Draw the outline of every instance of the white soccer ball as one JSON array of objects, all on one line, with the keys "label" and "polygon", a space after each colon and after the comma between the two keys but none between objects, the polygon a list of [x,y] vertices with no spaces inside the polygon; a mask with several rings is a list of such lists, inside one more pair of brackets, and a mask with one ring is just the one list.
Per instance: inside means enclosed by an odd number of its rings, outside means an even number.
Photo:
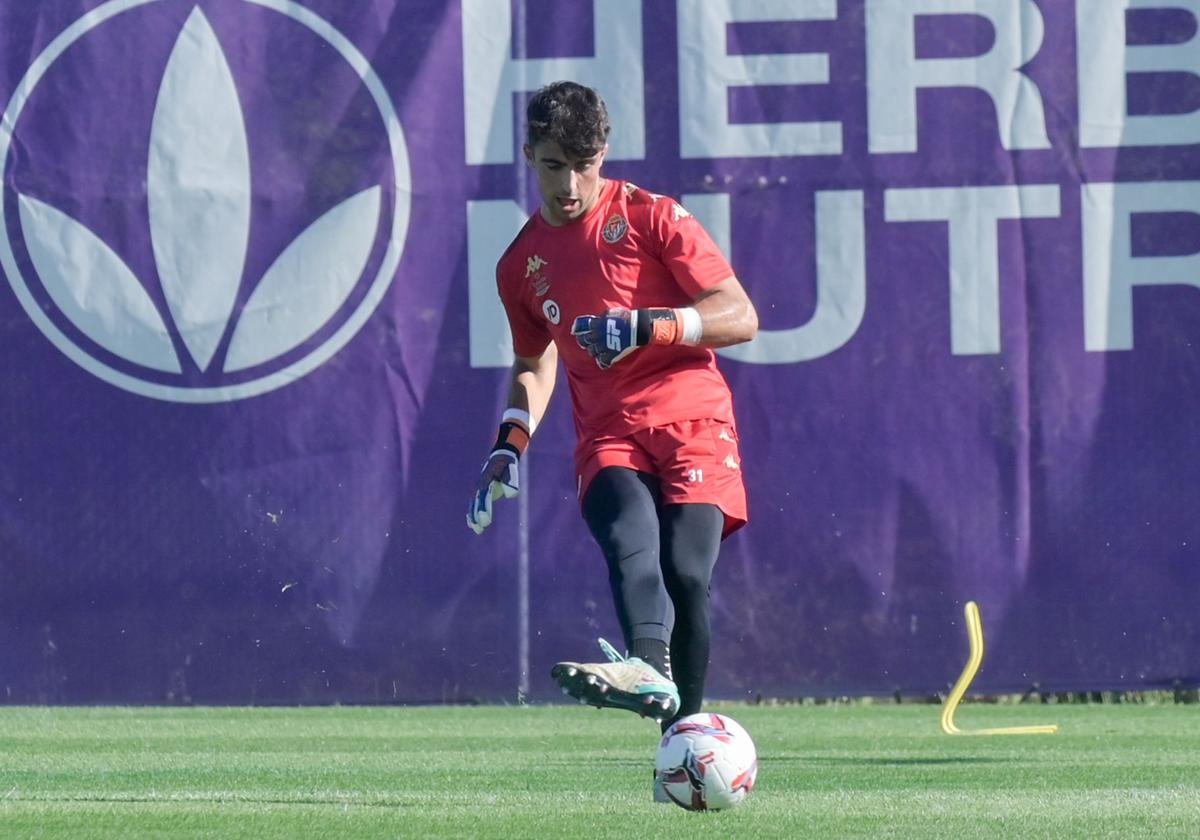
[{"label": "white soccer ball", "polygon": [[729,716],[712,713],[700,713],[681,718],[664,733],[656,754],[655,767],[655,782],[670,800],[686,810],[701,811],[731,808],[742,802],[752,789],[757,773],[757,758],[754,744],[746,730]]}]

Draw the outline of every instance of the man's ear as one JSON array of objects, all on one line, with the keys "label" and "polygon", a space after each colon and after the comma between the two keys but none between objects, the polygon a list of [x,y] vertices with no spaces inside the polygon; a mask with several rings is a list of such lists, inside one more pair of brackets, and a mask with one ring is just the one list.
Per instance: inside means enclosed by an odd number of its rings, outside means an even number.
[{"label": "man's ear", "polygon": [[523,150],[524,156],[528,165],[532,167],[534,165],[533,150],[529,144],[523,144]]}]

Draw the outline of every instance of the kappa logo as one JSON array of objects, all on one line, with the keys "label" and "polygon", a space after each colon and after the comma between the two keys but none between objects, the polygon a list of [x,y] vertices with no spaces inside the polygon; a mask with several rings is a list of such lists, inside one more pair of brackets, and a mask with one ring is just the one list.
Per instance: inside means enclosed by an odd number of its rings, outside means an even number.
[{"label": "kappa logo", "polygon": [[672,206],[672,211],[673,221],[677,222],[684,218],[689,218],[693,215],[680,204],[676,202]]},{"label": "kappa logo", "polygon": [[628,228],[628,224],[625,218],[617,214],[613,214],[607,221],[602,230],[602,237],[610,245],[617,243],[625,234]]},{"label": "kappa logo", "polygon": [[525,277],[527,279],[538,274],[542,268],[548,264],[543,258],[535,254],[527,259],[527,267]]},{"label": "kappa logo", "polygon": [[543,297],[549,292],[550,286],[550,279],[540,271],[550,263],[537,255],[535,255],[527,259],[526,279],[533,278],[533,286],[535,294],[539,297]]},{"label": "kappa logo", "polygon": [[[338,353],[370,319],[396,274],[409,223],[411,187],[406,145],[396,110],[369,61],[345,34],[294,0],[246,0],[189,6],[167,0],[108,0],[91,9],[52,40],[25,71],[0,119],[0,165],[10,172],[0,183],[0,263],[24,310],[44,335],[72,361],[111,385],[154,399],[190,403],[226,402],[262,394],[304,377]],[[295,110],[297,104],[244,68],[257,54],[239,42],[236,66],[227,59],[221,35],[303,44],[296,54],[325,56],[307,72],[344,81],[324,123],[306,120],[304,137],[285,136],[287,121],[252,118],[273,108]],[[372,107],[355,127],[365,149],[350,170],[339,169],[338,188],[296,194],[296,184],[330,183],[313,169],[344,118],[344,99],[357,84]],[[73,189],[70,176],[56,183],[44,160],[53,160],[59,171],[88,171],[90,179],[114,186],[96,200]],[[131,38],[170,47],[165,67],[123,48]],[[302,76],[288,89],[319,115],[322,102]],[[12,156],[16,147],[54,150],[54,154]],[[266,157],[272,168],[251,172]],[[88,157],[92,144],[109,152]],[[71,137],[88,137],[93,143],[76,145]]]}]

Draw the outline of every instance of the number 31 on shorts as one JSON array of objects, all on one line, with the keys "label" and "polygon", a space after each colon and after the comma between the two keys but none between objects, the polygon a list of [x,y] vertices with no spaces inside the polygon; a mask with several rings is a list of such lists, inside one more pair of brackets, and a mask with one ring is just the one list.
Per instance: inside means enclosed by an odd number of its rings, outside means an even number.
[{"label": "number 31 on shorts", "polygon": [[703,469],[699,468],[690,468],[687,473],[688,483],[702,483],[704,479]]}]

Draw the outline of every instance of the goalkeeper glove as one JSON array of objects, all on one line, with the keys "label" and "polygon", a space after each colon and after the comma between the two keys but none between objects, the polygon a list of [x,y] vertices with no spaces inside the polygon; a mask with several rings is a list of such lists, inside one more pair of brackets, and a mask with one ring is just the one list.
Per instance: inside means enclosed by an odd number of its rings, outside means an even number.
[{"label": "goalkeeper glove", "polygon": [[608,310],[603,316],[578,316],[573,323],[571,333],[575,336],[580,347],[588,352],[600,368],[607,369],[639,348],[648,344],[698,343],[700,331],[700,318],[694,309],[645,308],[636,310],[616,308]]},{"label": "goalkeeper glove", "polygon": [[492,503],[501,498],[513,498],[519,494],[519,458],[529,444],[532,422],[528,413],[518,409],[509,409],[503,416],[495,445],[485,462],[476,484],[467,515],[467,524],[477,534],[481,534],[492,522]]}]

